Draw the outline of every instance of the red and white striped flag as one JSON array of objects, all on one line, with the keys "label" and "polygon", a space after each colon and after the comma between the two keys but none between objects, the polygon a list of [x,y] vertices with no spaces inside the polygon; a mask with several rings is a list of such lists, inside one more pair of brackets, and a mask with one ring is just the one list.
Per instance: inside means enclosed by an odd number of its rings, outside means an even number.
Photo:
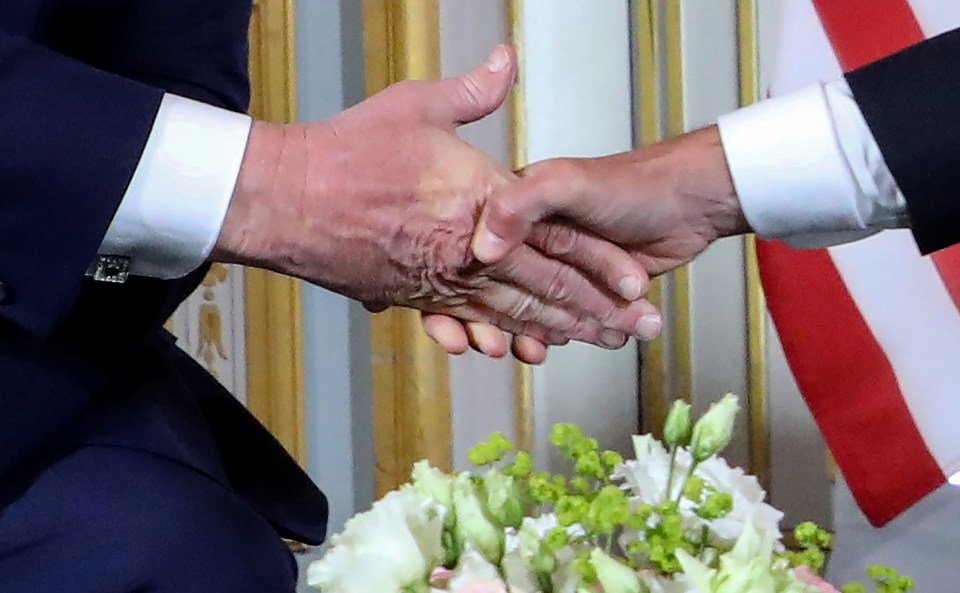
[{"label": "red and white striped flag", "polygon": [[[759,241],[757,249],[768,306],[795,379],[861,509],[874,526],[884,525],[960,472],[960,252],[956,247],[922,258],[908,231],[889,231],[858,242],[824,250],[794,250],[779,242]],[[786,29],[771,92],[778,95],[815,82],[829,82],[848,72],[923,40],[929,34],[960,26],[960,22],[925,22],[927,35],[907,0],[798,0],[787,3],[784,21]],[[955,7],[944,18],[958,18]],[[956,0],[942,0],[945,7]]]}]

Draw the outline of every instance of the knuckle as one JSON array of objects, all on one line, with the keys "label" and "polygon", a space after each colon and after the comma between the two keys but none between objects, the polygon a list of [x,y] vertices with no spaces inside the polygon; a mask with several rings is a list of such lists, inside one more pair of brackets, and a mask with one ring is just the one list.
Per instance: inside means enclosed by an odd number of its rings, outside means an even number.
[{"label": "knuckle", "polygon": [[542,306],[532,295],[524,295],[517,300],[509,312],[510,316],[518,320],[525,322],[533,321],[539,317]]},{"label": "knuckle", "polygon": [[571,269],[558,264],[557,269],[549,283],[547,288],[546,295],[547,299],[553,302],[561,304],[567,304],[574,300],[574,296],[580,292],[581,279],[574,274]]},{"label": "knuckle", "polygon": [[545,230],[544,243],[543,247],[546,252],[551,255],[568,255],[572,253],[576,250],[578,243],[578,233],[571,228],[563,225],[553,224],[549,224]]},{"label": "knuckle", "polygon": [[521,215],[519,205],[515,200],[503,199],[492,199],[487,203],[488,215],[488,223],[493,222],[506,225],[512,225]]}]

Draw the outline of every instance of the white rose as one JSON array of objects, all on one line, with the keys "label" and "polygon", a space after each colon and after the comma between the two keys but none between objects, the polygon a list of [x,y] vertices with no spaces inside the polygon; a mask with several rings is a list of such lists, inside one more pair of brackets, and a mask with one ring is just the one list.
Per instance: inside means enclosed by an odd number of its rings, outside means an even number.
[{"label": "white rose", "polygon": [[331,538],[331,548],[322,559],[308,566],[307,581],[310,586],[323,589],[324,593],[355,593],[359,591],[376,591],[380,593],[401,593],[419,590],[427,591],[429,574],[443,559],[441,536],[443,521],[443,509],[433,500],[408,486],[387,495],[375,503],[369,511],[356,515],[347,522],[343,532]]}]

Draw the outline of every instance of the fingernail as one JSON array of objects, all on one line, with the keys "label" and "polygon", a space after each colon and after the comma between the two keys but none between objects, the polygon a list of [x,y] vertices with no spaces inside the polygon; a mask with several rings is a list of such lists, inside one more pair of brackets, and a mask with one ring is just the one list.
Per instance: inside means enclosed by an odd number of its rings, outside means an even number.
[{"label": "fingernail", "polygon": [[601,343],[608,348],[615,349],[621,348],[626,343],[626,336],[619,331],[607,329],[601,332],[600,337]]},{"label": "fingernail", "polygon": [[505,47],[501,45],[499,45],[489,54],[485,61],[486,67],[492,72],[498,72],[504,70],[509,63],[509,55]]},{"label": "fingernail", "polygon": [[635,332],[636,337],[646,341],[654,339],[660,334],[662,326],[662,320],[659,314],[644,314],[638,321],[636,325]]},{"label": "fingernail", "polygon": [[639,278],[631,276],[623,277],[619,282],[619,293],[621,297],[629,301],[635,301],[641,297],[643,288],[641,280]]},{"label": "fingernail", "polygon": [[473,251],[476,258],[485,263],[493,262],[499,257],[505,240],[495,234],[488,229],[483,229],[478,235],[474,243]]}]

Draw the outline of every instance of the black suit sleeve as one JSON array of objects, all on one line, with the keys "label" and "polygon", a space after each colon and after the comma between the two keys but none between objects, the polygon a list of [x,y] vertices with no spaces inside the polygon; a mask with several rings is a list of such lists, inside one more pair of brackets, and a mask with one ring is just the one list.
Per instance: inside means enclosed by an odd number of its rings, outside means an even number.
[{"label": "black suit sleeve", "polygon": [[47,335],[67,313],[79,293],[81,282],[118,207],[144,147],[162,97],[161,91],[70,59],[20,37],[0,32],[0,278],[7,296],[0,305],[0,318],[37,335]]},{"label": "black suit sleeve", "polygon": [[960,28],[931,39],[848,74],[847,81],[888,166],[905,197],[915,239],[921,251],[926,254],[960,242]]}]

